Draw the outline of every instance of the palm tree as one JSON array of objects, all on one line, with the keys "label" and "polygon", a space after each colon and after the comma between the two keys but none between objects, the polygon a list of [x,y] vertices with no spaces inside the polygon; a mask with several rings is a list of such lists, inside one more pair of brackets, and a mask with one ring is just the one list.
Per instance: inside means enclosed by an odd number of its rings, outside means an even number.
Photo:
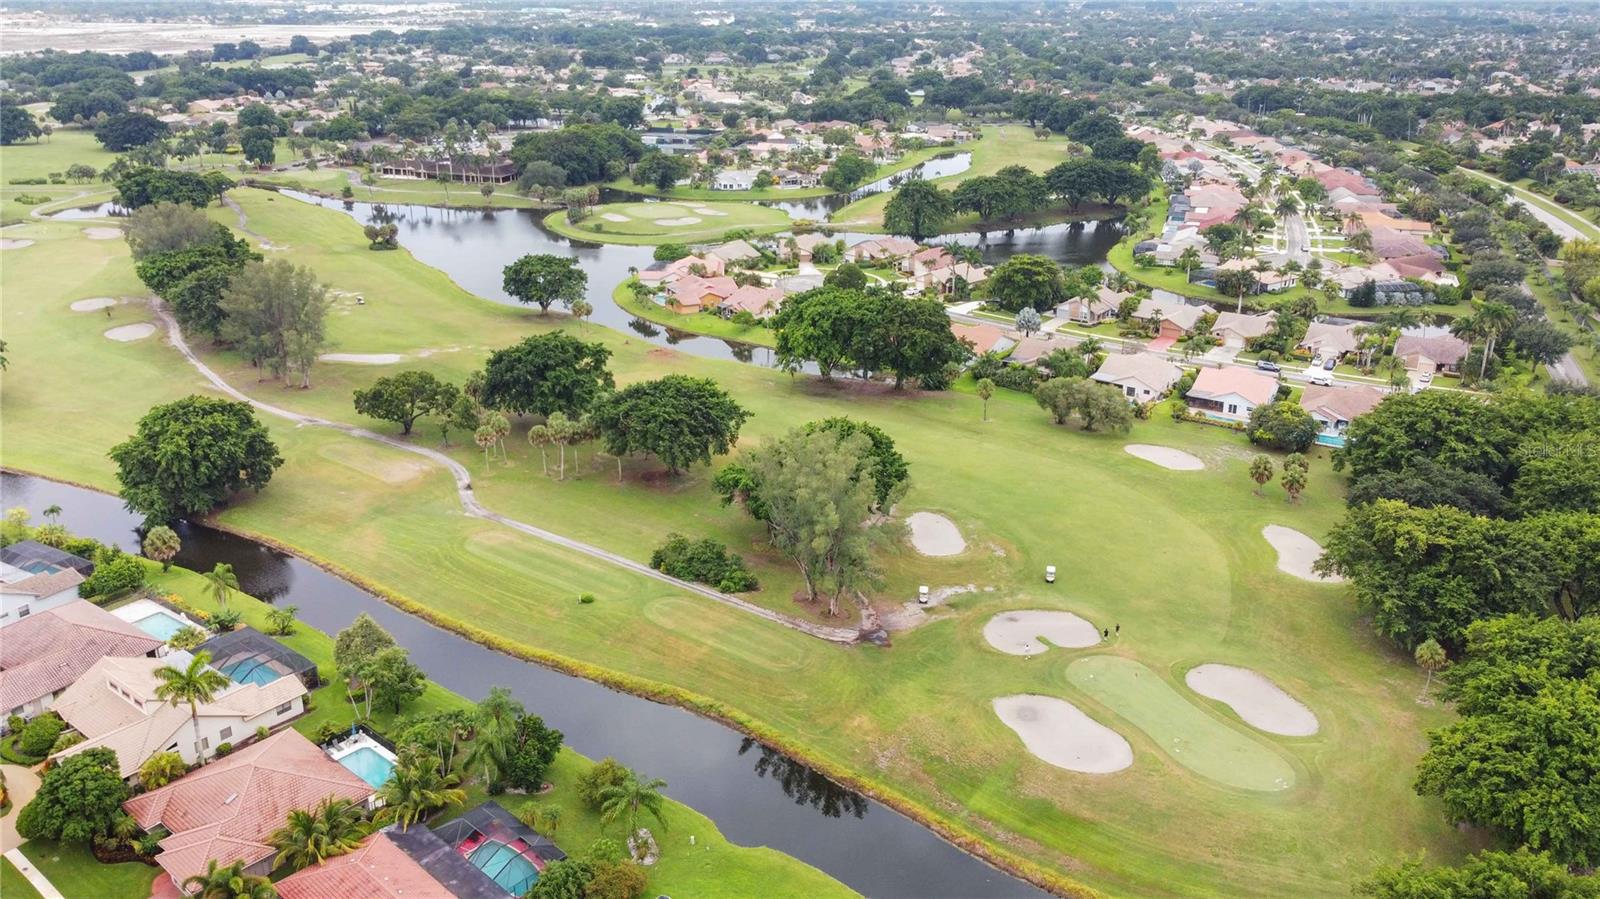
[{"label": "palm tree", "polygon": [[1508,304],[1500,302],[1484,302],[1479,305],[1475,316],[1485,341],[1485,347],[1480,366],[1480,381],[1485,376],[1488,358],[1493,355],[1496,341],[1515,326],[1517,319],[1516,311]]},{"label": "palm tree", "polygon": [[279,895],[267,877],[245,873],[244,861],[238,861],[227,867],[219,867],[218,862],[213,859],[208,861],[206,872],[187,877],[182,884],[184,892],[199,899],[275,899]]},{"label": "palm tree", "polygon": [[1417,646],[1414,653],[1415,661],[1427,674],[1424,688],[1418,698],[1420,702],[1425,699],[1431,687],[1431,680],[1434,674],[1448,664],[1448,659],[1444,649],[1436,640],[1430,638]]},{"label": "palm tree", "polygon": [[459,778],[455,773],[441,774],[437,765],[424,759],[394,768],[390,778],[377,793],[385,804],[380,816],[400,823],[402,831],[407,830],[410,824],[419,821],[433,811],[450,804],[465,802],[465,791],[458,787]]},{"label": "palm tree", "polygon": [[982,420],[987,422],[987,404],[994,394],[995,390],[995,385],[992,379],[986,378],[981,378],[976,385],[976,392],[982,401]]},{"label": "palm tree", "polygon": [[570,308],[570,313],[582,324],[594,311],[594,306],[587,301],[581,299],[574,302]]},{"label": "palm tree", "polygon": [[497,441],[497,437],[493,428],[486,424],[478,427],[474,432],[474,441],[484,452],[486,468],[489,462],[489,450]]},{"label": "palm tree", "polygon": [[152,528],[143,540],[143,551],[148,558],[160,562],[164,572],[170,570],[171,562],[181,549],[181,543],[175,531],[164,525],[159,525]]},{"label": "palm tree", "polygon": [[1194,269],[1200,267],[1202,260],[1199,251],[1194,246],[1189,246],[1178,256],[1176,262],[1178,267],[1184,272],[1186,276]]},{"label": "palm tree", "polygon": [[526,437],[531,445],[538,447],[541,453],[542,473],[548,476],[548,467],[546,447],[553,442],[550,428],[544,424],[531,426]]},{"label": "palm tree", "polygon": [[1299,205],[1295,198],[1292,194],[1283,194],[1278,200],[1274,208],[1274,214],[1281,218],[1285,218],[1299,212]]},{"label": "palm tree", "polygon": [[660,792],[666,785],[665,781],[658,779],[640,780],[635,772],[630,770],[620,784],[607,787],[600,792],[602,822],[609,824],[621,817],[627,826],[627,832],[630,837],[638,832],[640,811],[647,811],[661,826],[663,830],[669,829],[663,815],[665,796]]},{"label": "palm tree", "polygon": [[198,704],[202,702],[210,703],[216,694],[230,686],[232,682],[227,676],[209,667],[210,653],[200,650],[192,656],[187,666],[181,670],[168,665],[156,669],[155,676],[160,682],[155,689],[155,697],[172,704],[187,703],[190,709],[196,750],[201,766],[205,764],[205,752],[201,746],[198,728]]},{"label": "palm tree", "polygon": [[57,504],[52,504],[43,510],[42,515],[53,523],[55,523],[64,510]]},{"label": "palm tree", "polygon": [[311,810],[294,809],[289,812],[286,823],[270,836],[269,842],[279,853],[273,865],[289,864],[295,871],[356,850],[372,828],[363,818],[362,809],[350,800],[337,797],[328,797]]},{"label": "palm tree", "polygon": [[227,600],[230,591],[236,591],[240,589],[238,580],[230,564],[218,562],[211,571],[203,575],[208,584],[208,590],[212,598],[217,601],[224,611],[228,608]]}]

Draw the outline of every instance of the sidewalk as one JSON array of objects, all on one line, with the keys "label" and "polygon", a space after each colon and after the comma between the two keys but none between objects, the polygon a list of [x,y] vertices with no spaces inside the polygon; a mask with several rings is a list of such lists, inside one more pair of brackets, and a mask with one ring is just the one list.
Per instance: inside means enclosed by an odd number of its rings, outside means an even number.
[{"label": "sidewalk", "polygon": [[14,865],[44,899],[64,899],[64,897],[42,873],[38,871],[21,851],[17,848],[11,848],[4,853],[5,859]]}]

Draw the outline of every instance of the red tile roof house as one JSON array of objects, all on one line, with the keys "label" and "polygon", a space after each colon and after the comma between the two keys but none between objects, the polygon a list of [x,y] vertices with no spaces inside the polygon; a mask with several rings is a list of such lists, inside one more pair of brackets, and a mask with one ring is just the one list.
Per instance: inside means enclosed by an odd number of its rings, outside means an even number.
[{"label": "red tile roof house", "polygon": [[152,655],[164,642],[84,600],[79,600],[31,615],[6,628],[0,643],[0,713],[31,718],[48,709],[57,697],[100,660],[107,656],[130,657]]},{"label": "red tile roof house", "polygon": [[701,256],[690,255],[670,262],[658,262],[638,272],[638,279],[645,284],[668,285],[682,278],[695,276],[691,269],[697,265],[703,268],[706,277],[716,277],[725,274],[725,263],[723,259],[715,255]]},{"label": "red tile roof house", "polygon": [[1254,407],[1274,401],[1279,382],[1274,378],[1250,369],[1230,366],[1219,368],[1201,368],[1186,397],[1190,409],[1209,418],[1227,421],[1247,422]]},{"label": "red tile roof house", "polygon": [[454,899],[456,893],[438,880],[390,838],[391,829],[387,828],[369,837],[356,851],[326,860],[318,865],[301,870],[275,884],[280,899],[414,899]]},{"label": "red tile roof house", "polygon": [[702,278],[694,276],[688,276],[677,281],[669,288],[665,306],[672,311],[682,314],[698,313],[706,308],[715,308],[721,301],[734,294],[739,287],[731,277]]},{"label": "red tile roof house", "polygon": [[765,319],[775,314],[785,295],[783,289],[776,287],[747,285],[740,287],[716,305],[717,312],[725,318],[730,318],[742,311],[748,312],[758,319]]},{"label": "red tile roof house", "polygon": [[216,859],[221,867],[242,861],[247,872],[265,876],[270,872],[276,852],[268,842],[271,834],[285,823],[290,810],[309,810],[330,796],[370,804],[374,790],[365,781],[331,758],[297,731],[284,730],[197,770],[166,786],[129,799],[122,806],[145,832],[164,826],[172,835],[160,841],[161,851],[156,860],[179,888],[186,878],[205,871],[208,860]]}]

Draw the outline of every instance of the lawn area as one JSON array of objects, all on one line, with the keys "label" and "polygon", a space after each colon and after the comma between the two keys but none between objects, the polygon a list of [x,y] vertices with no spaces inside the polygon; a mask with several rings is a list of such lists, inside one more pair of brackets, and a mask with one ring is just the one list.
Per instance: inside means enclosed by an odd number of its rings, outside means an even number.
[{"label": "lawn area", "polygon": [[684,315],[673,312],[647,300],[637,300],[628,281],[618,285],[613,292],[613,298],[620,307],[640,317],[681,331],[769,347],[776,346],[775,332],[763,326],[742,325],[711,312]]},{"label": "lawn area", "polygon": [[553,212],[544,219],[545,226],[556,233],[581,240],[638,245],[720,242],[729,230],[748,229],[758,234],[770,234],[788,230],[792,220],[781,210],[754,204],[685,201],[681,202],[630,202],[602,204],[594,207],[589,215],[575,224],[567,221],[565,210]]},{"label": "lawn area", "polygon": [[[855,895],[851,890],[814,868],[772,849],[739,847],[728,841],[710,820],[678,802],[669,802],[665,812],[673,839],[661,862],[650,869],[650,889],[656,894],[726,897],[751,895],[759,884],[763,895],[802,897]],[[594,762],[565,747],[547,777],[556,789],[535,799],[508,795],[497,799],[513,812],[526,803],[561,806],[562,814],[555,838],[568,853],[578,854],[606,832],[597,812],[578,799],[574,784]],[[356,717],[340,683],[329,683],[311,694],[312,710],[292,725],[313,741],[324,723],[347,728]],[[213,614],[219,608],[201,574],[176,567],[165,573],[152,562],[148,586],[164,595],[175,594],[184,604]],[[471,707],[474,701],[430,682],[424,694],[398,715],[376,710],[369,722],[380,731],[391,731],[397,720],[413,715]],[[333,637],[300,622],[292,635],[276,638],[315,662],[325,678],[334,679]],[[228,607],[241,611],[245,624],[267,632],[267,614],[271,605],[234,590]],[[489,798],[481,784],[469,784],[467,802],[436,814],[434,821],[444,821]],[[142,899],[143,895],[103,893],[106,898]],[[693,848],[687,843],[690,834],[697,838]]]},{"label": "lawn area", "polygon": [[[740,446],[758,445],[803,422],[840,414],[875,422],[894,438],[910,464],[913,486],[896,511],[937,510],[956,521],[970,548],[958,556],[930,559],[898,543],[877,552],[883,583],[871,592],[884,610],[913,595],[917,585],[978,585],[942,606],[935,621],[895,635],[892,648],[840,648],[459,512],[450,477],[406,454],[332,432],[265,419],[287,462],[268,488],[222,511],[222,524],[281,542],[464,634],[582,673],[709,711],[1013,865],[1122,894],[1300,895],[1342,895],[1374,865],[1419,852],[1450,861],[1477,845],[1410,787],[1426,731],[1451,719],[1445,708],[1415,704],[1422,674],[1361,622],[1345,588],[1299,581],[1278,571],[1262,526],[1281,523],[1320,539],[1342,514],[1343,483],[1319,449],[1302,503],[1290,505],[1275,486],[1256,497],[1246,471],[1255,451],[1235,433],[1153,417],[1124,437],[1055,426],[1028,395],[1000,390],[984,423],[969,379],[940,395],[836,384],[737,363],[699,359],[594,325],[572,324],[577,333],[608,346],[619,385],[674,372],[714,378],[751,412]],[[1060,651],[1027,661],[995,652],[982,638],[983,624],[999,610],[1068,609],[1102,626],[1123,625],[1114,653],[1155,673],[1176,697],[1207,710],[1175,673],[1204,660],[1256,668],[1313,709],[1323,726],[1315,739],[1264,737],[1231,720],[1219,724],[1298,773],[1293,789],[1272,793],[1232,789],[1172,761],[1119,712],[1102,720],[1135,744],[1133,767],[1106,777],[1078,776],[1035,760],[990,708],[993,697],[1032,692],[1101,708],[1067,676],[1069,665],[1103,650]],[[135,306],[89,315],[67,311],[72,299],[138,291],[122,243],[87,241],[63,222],[17,229],[37,245],[7,254],[0,277],[11,360],[0,396],[7,465],[114,490],[107,452],[149,406],[202,388],[197,376],[157,338],[122,345],[102,338],[104,328],[148,316]],[[236,191],[252,226],[335,287],[382,299],[360,308],[337,306],[328,328],[342,351],[405,353],[450,346],[416,364],[458,383],[493,349],[569,321],[476,299],[405,251],[370,253],[347,216],[253,191]],[[748,517],[715,501],[706,468],[672,479],[647,462],[631,462],[620,485],[611,462],[584,450],[564,482],[544,476],[522,420],[507,442],[509,462],[490,464],[460,437],[451,451],[473,470],[476,496],[491,509],[644,560],[669,531],[720,539],[745,556],[764,586],[750,599],[793,614],[813,614],[790,597],[799,579]],[[310,391],[263,383],[237,355],[207,350],[207,360],[243,390],[292,409],[396,431],[353,415],[349,395],[394,368],[320,364]],[[1203,472],[1169,472],[1121,451],[1127,441],[1179,447],[1207,463]],[[413,439],[437,445],[437,431],[425,420]],[[1047,563],[1063,572],[1055,586],[1037,576]],[[582,590],[600,597],[592,606],[569,601]]]},{"label": "lawn area", "polygon": [[[825,186],[811,188],[722,191],[709,188],[675,187],[663,190],[651,184],[640,185],[625,177],[608,183],[607,187],[626,192],[649,196],[684,199],[732,201],[794,200],[828,196],[837,192]],[[877,180],[897,174],[936,157],[967,151],[976,145],[973,141],[948,146],[933,146],[909,151],[892,163],[879,166],[869,180]]]},{"label": "lawn area", "polygon": [[13,864],[9,859],[0,858],[0,894],[7,899],[42,899],[41,895]]},{"label": "lawn area", "polygon": [[[1023,165],[1041,173],[1065,160],[1068,141],[1063,136],[1053,136],[1046,140],[1036,139],[1032,129],[1022,125],[984,126],[981,139],[961,146],[972,151],[972,164],[966,171],[932,181],[947,190],[952,189],[962,181],[975,176],[990,175],[1009,165]],[[883,211],[893,192],[885,191],[854,201],[831,215],[829,221],[834,226],[856,231],[881,232],[883,225]],[[944,228],[948,232],[957,232],[971,227],[973,222],[956,217]],[[1058,213],[1051,221],[1061,221],[1065,216]]]},{"label": "lawn area", "polygon": [[[54,134],[36,141],[0,146],[0,225],[29,219],[31,210],[54,211],[73,205],[90,205],[110,198],[112,189],[97,179],[86,183],[69,182],[64,184],[22,185],[13,182],[48,177],[50,173],[64,173],[68,166],[82,163],[101,170],[115,159],[115,154],[105,150],[87,129],[56,125]],[[49,202],[27,206],[15,200],[22,195],[49,197]]]},{"label": "lawn area", "polygon": [[[86,845],[35,840],[24,843],[20,850],[66,899],[143,899],[150,895],[151,883],[163,873],[160,868],[137,862],[103,864],[95,859]],[[13,899],[7,882],[5,892],[6,899]],[[8,863],[7,880],[13,874]],[[18,880],[22,879],[19,871],[14,873]]]},{"label": "lawn area", "polygon": [[477,208],[536,208],[547,205],[516,193],[516,184],[495,185],[495,191],[488,197],[483,196],[478,186],[432,180],[385,178],[347,167],[323,167],[315,170],[298,169],[281,172],[233,172],[234,177],[248,177],[258,182],[336,197],[342,195],[343,187],[350,186],[353,191],[352,199],[360,201]]}]

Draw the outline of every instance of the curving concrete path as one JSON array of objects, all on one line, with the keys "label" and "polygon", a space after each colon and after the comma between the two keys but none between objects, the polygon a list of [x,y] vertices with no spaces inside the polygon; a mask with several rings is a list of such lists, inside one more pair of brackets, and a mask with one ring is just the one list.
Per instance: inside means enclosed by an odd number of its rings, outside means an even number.
[{"label": "curving concrete path", "polygon": [[10,810],[0,821],[0,851],[16,850],[24,841],[17,832],[16,823],[20,810],[32,800],[41,783],[40,775],[29,768],[18,765],[6,763],[0,765],[0,771],[4,774],[7,792],[12,805]]},{"label": "curving concrete path", "polygon": [[459,501],[467,515],[498,523],[545,542],[587,555],[818,638],[840,644],[853,644],[861,641],[861,632],[855,629],[818,625],[785,615],[732,595],[666,575],[644,564],[596,546],[493,512],[476,499],[468,469],[446,454],[356,426],[298,413],[257,400],[236,389],[202,361],[187,344],[174,318],[160,299],[152,299],[151,306],[166,328],[170,342],[214,387],[231,398],[247,403],[258,410],[300,425],[328,428],[356,438],[372,441],[426,458],[448,470],[454,478]]}]

